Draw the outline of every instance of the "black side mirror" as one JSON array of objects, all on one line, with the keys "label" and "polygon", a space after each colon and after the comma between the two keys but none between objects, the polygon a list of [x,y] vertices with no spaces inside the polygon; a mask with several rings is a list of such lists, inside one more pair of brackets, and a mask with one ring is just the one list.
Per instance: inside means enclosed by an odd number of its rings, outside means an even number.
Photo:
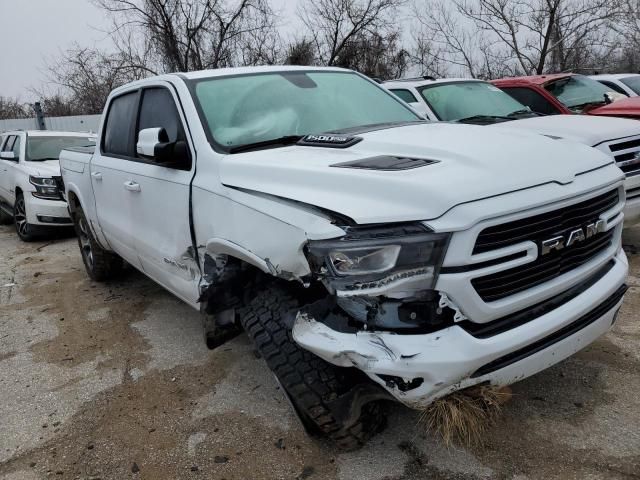
[{"label": "black side mirror", "polygon": [[191,167],[191,161],[190,152],[187,143],[181,140],[170,142],[165,128],[150,128],[139,131],[136,149],[138,154],[165,166],[178,169],[189,170]]}]

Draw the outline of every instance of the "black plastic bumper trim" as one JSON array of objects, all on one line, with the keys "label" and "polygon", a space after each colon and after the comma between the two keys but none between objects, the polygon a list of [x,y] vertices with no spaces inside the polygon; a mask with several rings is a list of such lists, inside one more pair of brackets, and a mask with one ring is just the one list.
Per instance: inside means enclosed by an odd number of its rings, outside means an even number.
[{"label": "black plastic bumper trim", "polygon": [[470,378],[477,378],[491,373],[506,367],[526,358],[547,348],[573,335],[596,321],[613,308],[623,297],[628,287],[624,284],[609,297],[594,309],[573,322],[548,336],[525,347],[503,356],[481,367],[472,374]]}]

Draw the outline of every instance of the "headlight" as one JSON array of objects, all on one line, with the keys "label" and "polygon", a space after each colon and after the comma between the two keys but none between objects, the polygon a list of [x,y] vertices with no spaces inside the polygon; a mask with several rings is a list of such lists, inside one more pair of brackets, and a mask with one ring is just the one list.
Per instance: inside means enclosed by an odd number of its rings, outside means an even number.
[{"label": "headlight", "polygon": [[39,198],[54,200],[60,200],[61,198],[60,193],[55,180],[51,177],[29,176],[29,182],[36,187],[36,192],[33,192],[33,196]]},{"label": "headlight", "polygon": [[442,262],[449,235],[432,233],[420,223],[376,227],[347,227],[345,236],[335,240],[309,241],[308,251],[312,268],[327,278],[331,279],[336,286],[367,282],[375,282],[408,272],[429,276],[430,280],[424,289],[432,288],[438,271]]}]

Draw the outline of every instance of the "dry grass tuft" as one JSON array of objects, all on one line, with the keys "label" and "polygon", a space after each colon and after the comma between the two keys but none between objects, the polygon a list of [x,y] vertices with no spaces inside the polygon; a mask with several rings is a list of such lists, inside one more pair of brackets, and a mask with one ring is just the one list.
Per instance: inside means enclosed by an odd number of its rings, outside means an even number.
[{"label": "dry grass tuft", "polygon": [[455,442],[468,446],[481,443],[483,435],[489,426],[495,421],[501,410],[502,405],[510,400],[512,395],[511,390],[507,387],[498,388],[489,386],[480,386],[453,393],[446,397],[436,400],[426,407],[418,423],[424,424],[427,430],[436,432],[440,435],[447,446]]}]

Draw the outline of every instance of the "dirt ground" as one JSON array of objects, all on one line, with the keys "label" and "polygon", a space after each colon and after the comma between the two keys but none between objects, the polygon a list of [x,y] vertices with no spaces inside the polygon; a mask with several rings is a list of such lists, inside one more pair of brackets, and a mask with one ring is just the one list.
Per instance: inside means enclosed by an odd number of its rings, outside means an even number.
[{"label": "dirt ground", "polygon": [[446,447],[420,424],[417,413],[398,405],[390,407],[389,427],[358,453],[340,453],[323,441],[305,435],[263,361],[256,357],[246,337],[239,337],[213,352],[205,349],[197,314],[134,270],[112,284],[91,283],[84,271],[74,237],[27,244],[19,242],[12,227],[0,227],[0,480],[65,479],[347,479],[351,480],[450,479],[640,479],[640,255],[631,254],[630,288],[618,322],[609,334],[568,360],[513,387],[514,396],[481,444],[470,448]]}]

